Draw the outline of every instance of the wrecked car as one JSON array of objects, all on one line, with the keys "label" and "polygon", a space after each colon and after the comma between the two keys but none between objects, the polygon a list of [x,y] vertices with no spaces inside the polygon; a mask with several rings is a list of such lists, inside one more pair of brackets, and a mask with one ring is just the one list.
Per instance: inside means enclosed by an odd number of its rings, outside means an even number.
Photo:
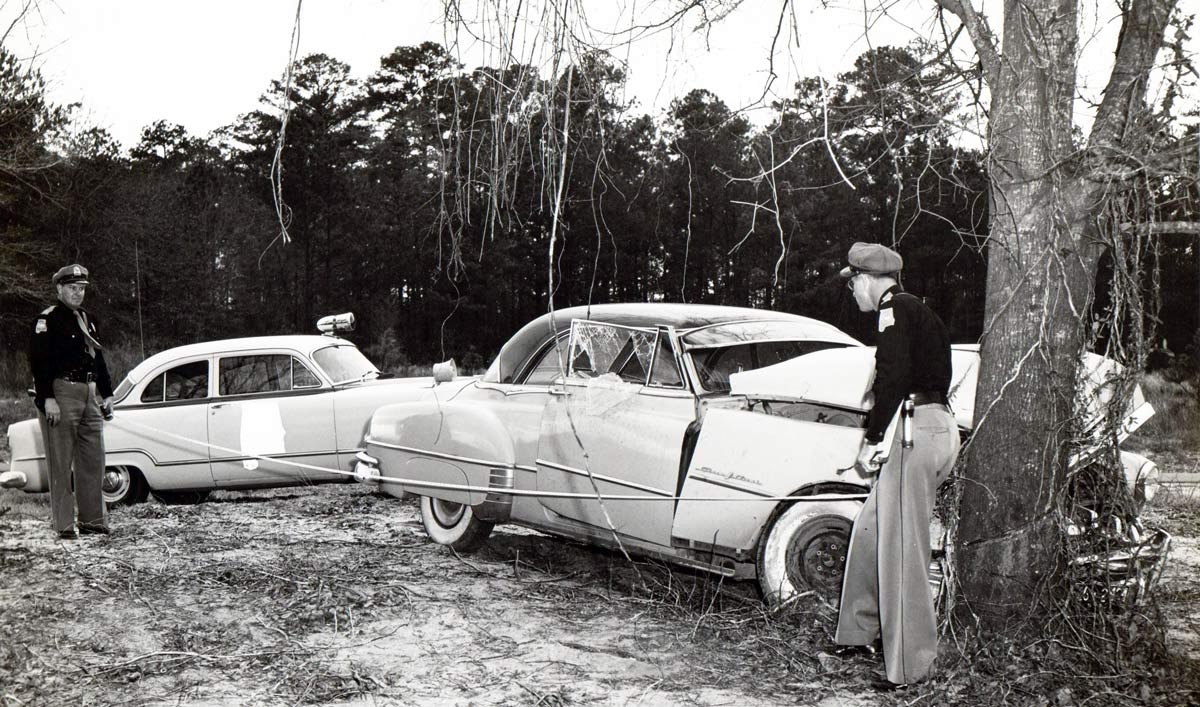
[{"label": "wrecked car", "polygon": [[[838,597],[851,525],[873,480],[852,468],[862,440],[875,352],[829,324],[801,316],[744,308],[658,303],[590,306],[556,311],[531,321],[508,341],[482,378],[444,382],[431,389],[402,391],[404,399],[379,408],[371,418],[355,475],[393,496],[418,495],[423,528],[432,540],[464,551],[479,547],[497,523],[509,523],[741,579],[756,579],[766,599],[777,603],[811,591],[831,601]],[[959,394],[953,405],[963,431],[969,430],[974,387],[975,348],[959,347],[954,356]],[[1154,483],[1152,463],[1129,457],[1147,485]]]}]

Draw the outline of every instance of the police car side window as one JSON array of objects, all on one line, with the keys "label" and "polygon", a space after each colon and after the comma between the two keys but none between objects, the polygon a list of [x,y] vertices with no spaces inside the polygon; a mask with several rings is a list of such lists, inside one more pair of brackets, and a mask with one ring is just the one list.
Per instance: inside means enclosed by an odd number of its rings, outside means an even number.
[{"label": "police car side window", "polygon": [[155,403],[162,402],[164,398],[164,391],[165,373],[158,376],[150,383],[145,388],[140,398],[140,402],[145,403]]},{"label": "police car side window", "polygon": [[208,392],[209,363],[205,361],[197,361],[178,366],[165,373],[165,400],[169,401],[178,400],[190,400],[208,398]]},{"label": "police car side window", "polygon": [[219,394],[224,396],[284,391],[290,389],[291,379],[291,356],[280,354],[238,356],[221,358],[219,366]]},{"label": "police car side window", "polygon": [[292,357],[292,389],[320,387],[321,382],[317,376],[310,370],[297,358]]}]

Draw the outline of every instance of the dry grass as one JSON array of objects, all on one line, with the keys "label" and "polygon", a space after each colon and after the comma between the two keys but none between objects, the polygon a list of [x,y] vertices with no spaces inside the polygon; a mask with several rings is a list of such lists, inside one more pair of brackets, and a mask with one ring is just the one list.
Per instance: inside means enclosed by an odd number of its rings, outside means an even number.
[{"label": "dry grass", "polygon": [[1200,381],[1195,379],[1179,381],[1172,381],[1159,372],[1145,375],[1139,383],[1148,401],[1155,407],[1155,415],[1130,437],[1128,444],[1141,447],[1152,453],[1168,453],[1184,451],[1200,452]]},{"label": "dry grass", "polygon": [[[589,664],[578,679],[615,691],[635,687],[678,705],[697,689],[727,690],[755,704],[813,704],[833,696],[862,698],[865,704],[1015,705],[1194,705],[1200,676],[1197,665],[1155,649],[1161,618],[1159,604],[1143,608],[1122,671],[1101,674],[1063,639],[1021,640],[999,637],[972,643],[943,638],[936,678],[900,694],[877,696],[866,685],[880,665],[868,659],[840,661],[818,652],[830,639],[835,620],[834,608],[807,597],[778,612],[765,608],[751,583],[734,583],[650,561],[637,560],[537,534],[505,532],[502,526],[481,552],[463,557],[431,544],[416,530],[413,504],[372,495],[352,485],[257,492],[218,492],[211,502],[189,508],[152,503],[115,510],[113,538],[70,546],[73,552],[5,550],[0,581],[0,681],[23,703],[233,702],[263,704],[317,704],[365,697],[414,705],[430,693],[448,695],[460,689],[448,675],[474,670],[520,686],[504,700],[516,704],[590,704],[583,687],[543,677],[542,668],[495,667],[549,645],[602,660],[655,661],[668,668],[656,677],[594,678]],[[401,668],[359,657],[362,650],[382,658],[395,649],[390,633],[440,615],[457,617],[441,631],[467,631],[477,639],[471,646]],[[0,514],[0,535],[48,533],[43,498],[10,492],[0,494],[0,505],[37,522]],[[516,610],[538,618],[530,642],[513,642],[496,617]],[[1170,508],[1200,516],[1198,504],[1170,500]],[[596,628],[616,626],[621,641],[602,638]],[[1166,602],[1184,602],[1188,591],[1167,589]],[[50,586],[62,588],[59,602],[40,600]]]}]

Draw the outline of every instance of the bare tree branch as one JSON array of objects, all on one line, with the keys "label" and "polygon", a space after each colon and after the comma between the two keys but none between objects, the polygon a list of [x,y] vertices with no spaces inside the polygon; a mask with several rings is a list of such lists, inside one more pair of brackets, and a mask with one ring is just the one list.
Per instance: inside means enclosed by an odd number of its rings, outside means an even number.
[{"label": "bare tree branch", "polygon": [[1001,61],[997,41],[984,16],[976,12],[969,0],[935,0],[937,5],[955,15],[961,20],[969,35],[983,65],[985,79],[989,86],[996,87]]},{"label": "bare tree branch", "polygon": [[1126,233],[1134,233],[1139,236],[1160,235],[1191,235],[1200,236],[1200,222],[1174,221],[1167,221],[1163,222],[1139,223],[1141,224],[1125,223],[1121,225],[1120,230]]},{"label": "bare tree branch", "polygon": [[1089,137],[1089,146],[1095,147],[1105,143],[1119,142],[1123,136],[1130,116],[1145,103],[1146,79],[1163,44],[1165,28],[1178,0],[1132,0],[1129,11],[1123,14],[1123,23],[1116,52],[1116,59]]}]

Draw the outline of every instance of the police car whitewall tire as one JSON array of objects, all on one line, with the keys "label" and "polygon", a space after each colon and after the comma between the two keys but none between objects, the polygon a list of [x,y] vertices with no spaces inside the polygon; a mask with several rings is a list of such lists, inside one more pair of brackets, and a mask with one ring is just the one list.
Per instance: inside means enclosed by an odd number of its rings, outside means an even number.
[{"label": "police car whitewall tire", "polygon": [[760,589],[769,605],[783,604],[802,592],[810,591],[835,606],[839,598],[852,525],[862,505],[858,500],[841,501],[795,502],[778,513],[760,543],[757,555],[757,573]]},{"label": "police car whitewall tire", "polygon": [[141,473],[137,468],[130,466],[110,466],[105,468],[102,484],[102,494],[106,504],[110,506],[123,505],[131,505],[143,502],[147,497],[149,489]]},{"label": "police car whitewall tire", "polygon": [[491,533],[494,525],[476,517],[471,507],[466,505],[429,497],[423,495],[420,500],[421,519],[424,529],[431,539],[440,544],[447,545],[460,552],[469,552],[480,547]]}]

